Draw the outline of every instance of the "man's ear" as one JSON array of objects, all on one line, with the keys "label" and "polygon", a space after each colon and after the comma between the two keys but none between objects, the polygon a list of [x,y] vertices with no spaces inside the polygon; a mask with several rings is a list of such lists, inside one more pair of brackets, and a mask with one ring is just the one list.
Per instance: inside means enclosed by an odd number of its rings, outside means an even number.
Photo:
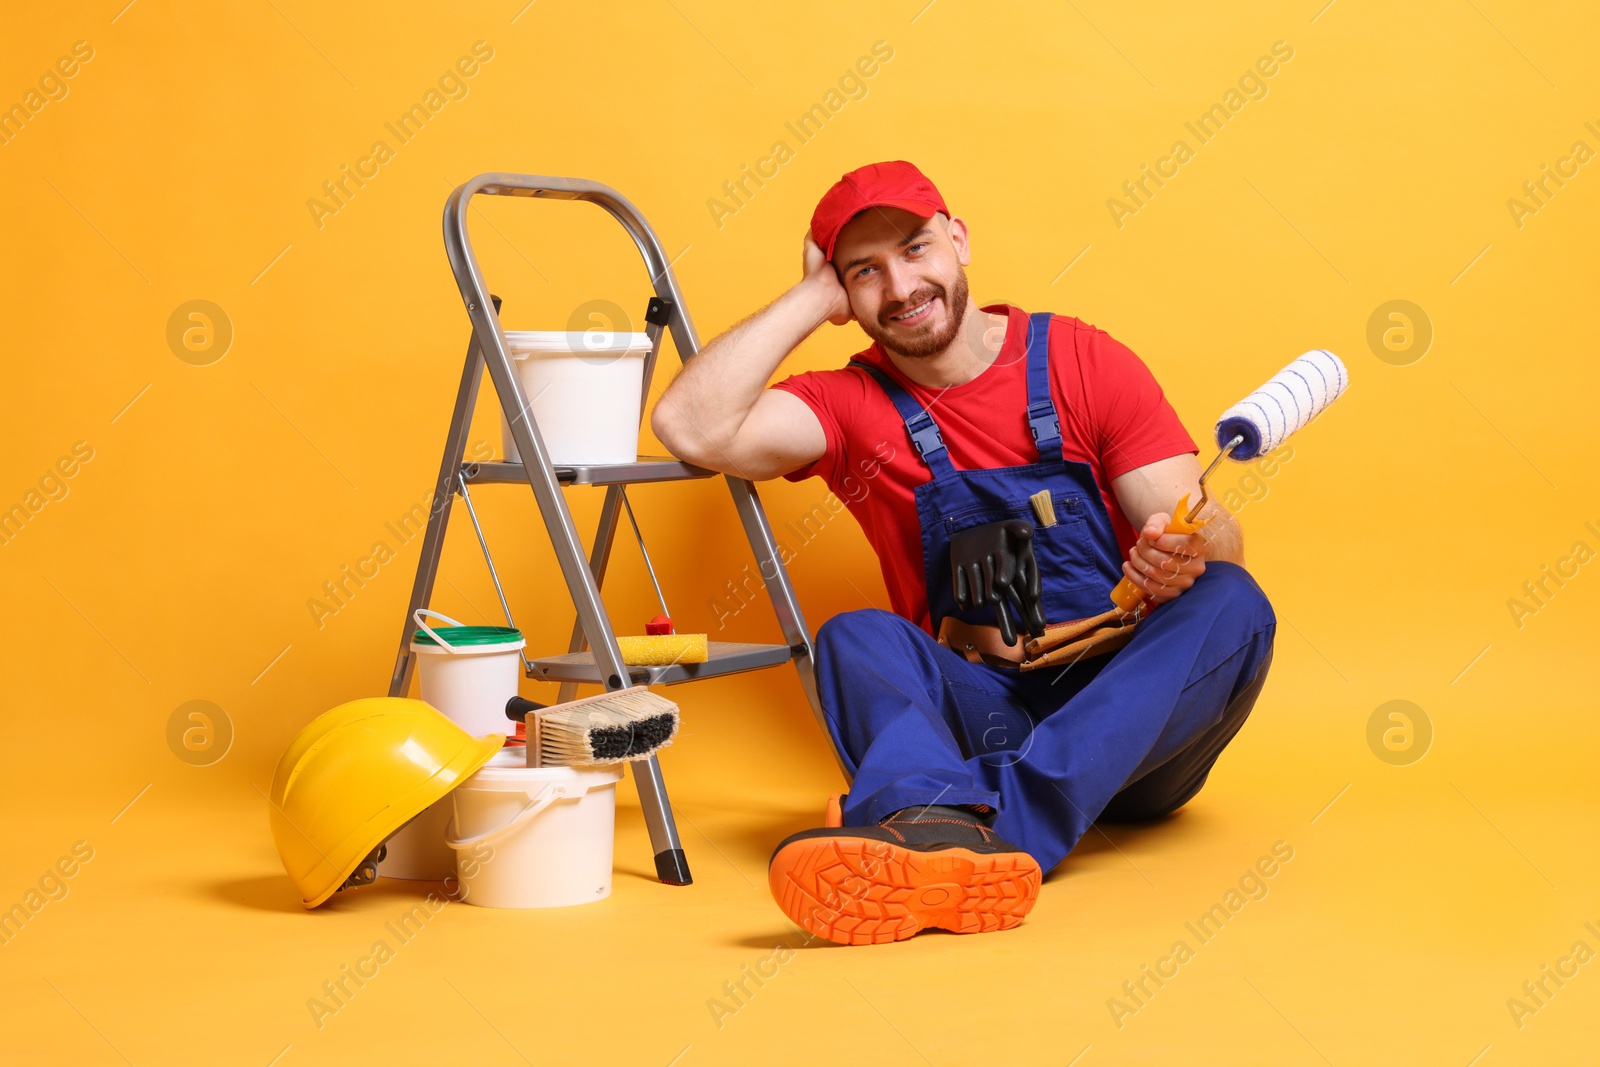
[{"label": "man's ear", "polygon": [[950,217],[945,224],[947,234],[956,252],[958,261],[963,267],[969,265],[971,260],[967,226],[961,217]]}]

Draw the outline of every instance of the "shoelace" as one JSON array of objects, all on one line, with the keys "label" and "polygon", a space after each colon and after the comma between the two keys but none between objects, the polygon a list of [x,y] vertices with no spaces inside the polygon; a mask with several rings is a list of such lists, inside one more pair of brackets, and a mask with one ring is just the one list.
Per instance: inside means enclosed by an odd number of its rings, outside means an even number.
[{"label": "shoelace", "polygon": [[[945,817],[928,818],[905,814],[909,809],[903,809],[883,821],[880,826],[892,833],[903,845],[907,838],[893,825],[897,823],[904,826],[920,826],[946,824],[977,830],[984,844],[990,844],[996,839],[995,835],[975,817],[970,820]],[[925,813],[927,809],[920,809]]]}]

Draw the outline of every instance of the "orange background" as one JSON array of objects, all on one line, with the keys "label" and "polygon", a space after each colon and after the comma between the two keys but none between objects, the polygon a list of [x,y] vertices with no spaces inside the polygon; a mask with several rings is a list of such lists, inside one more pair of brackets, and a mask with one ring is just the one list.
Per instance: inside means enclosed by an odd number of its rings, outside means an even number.
[{"label": "orange background", "polygon": [[[1408,1061],[1574,1063],[1600,1002],[1587,967],[1518,1030],[1505,1003],[1600,921],[1592,654],[1599,580],[1588,561],[1521,620],[1507,603],[1582,543],[1600,552],[1592,322],[1600,181],[1587,161],[1529,215],[1507,205],[1582,142],[1600,150],[1595,14],[1578,4],[1270,5],[817,5],[484,3],[459,8],[114,2],[13,11],[0,47],[0,105],[43,103],[1,146],[7,359],[0,508],[56,493],[0,546],[0,594],[7,602],[0,906],[18,900],[79,840],[95,858],[4,948],[2,1056],[22,1062],[328,1062],[361,1049],[401,1062],[468,1051],[483,1063],[582,1055],[638,1063],[816,1060],[795,1038],[831,1018],[861,1054],[896,1062],[973,1062],[997,1024],[1059,1062],[1180,1054],[1186,1062]],[[1197,802],[1161,828],[1090,836],[1054,877],[1024,930],[991,939],[928,937],[884,951],[806,951],[721,1030],[705,1017],[720,984],[794,938],[763,888],[767,852],[841,787],[826,742],[788,671],[679,688],[686,728],[662,762],[698,882],[685,891],[655,885],[631,784],[620,795],[617,892],[609,902],[558,914],[448,910],[451,931],[412,951],[321,1031],[303,1002],[420,891],[391,883],[305,917],[272,853],[261,794],[288,739],[322,709],[385,689],[417,556],[414,540],[320,627],[308,603],[430,491],[469,329],[439,238],[449,189],[484,170],[592,177],[630,197],[659,233],[706,340],[797,279],[800,237],[816,198],[844,169],[888,157],[916,160],[972,228],[974,297],[1076,315],[1107,330],[1147,360],[1198,441],[1218,413],[1305,349],[1325,346],[1346,359],[1354,385],[1270,479],[1225,467],[1217,486],[1255,493],[1241,513],[1250,564],[1282,622],[1266,695]],[[593,207],[481,197],[472,236],[508,329],[563,329],[588,301],[615,301],[641,326],[647,279],[623,231]],[[678,627],[737,640],[777,640],[772,613],[758,601],[718,631],[716,599],[752,563],[720,480],[632,494]],[[530,650],[564,649],[572,614],[528,492],[487,486],[475,497]],[[1297,849],[1267,897],[1121,1030],[1105,1002],[1279,839]],[[860,530],[841,516],[797,552],[791,570],[810,626],[886,597]],[[488,574],[458,513],[433,607],[469,621],[499,622]],[[168,749],[168,718],[190,699],[220,705],[235,735],[219,763],[189,767]],[[1368,749],[1368,719],[1391,699],[1420,706],[1434,737],[1424,759],[1395,767]],[[221,359],[196,367],[168,346],[168,319],[192,299],[223,308],[234,337]],[[606,589],[610,615],[626,633],[658,610],[625,528]],[[1186,130],[1281,40],[1294,52],[1208,144]],[[407,144],[385,130],[480,41],[494,52]],[[1433,335],[1426,353],[1370,346],[1369,318],[1392,299],[1420,306]],[[881,41],[894,51],[806,144],[787,130]],[[1181,138],[1194,156],[1120,227],[1107,203]],[[306,203],[382,139],[393,155],[321,225]],[[732,215],[707,205],[782,139],[793,157]],[[837,366],[865,342],[855,326],[823,329],[781,371]],[[813,481],[760,487],[779,536],[827,494]],[[485,389],[472,437],[499,449],[492,387]],[[45,78],[80,40],[94,52],[68,79]],[[81,441],[93,456],[58,484],[48,474]],[[601,493],[568,495],[586,537]],[[603,1020],[611,1053],[588,1050],[584,1019]]]}]

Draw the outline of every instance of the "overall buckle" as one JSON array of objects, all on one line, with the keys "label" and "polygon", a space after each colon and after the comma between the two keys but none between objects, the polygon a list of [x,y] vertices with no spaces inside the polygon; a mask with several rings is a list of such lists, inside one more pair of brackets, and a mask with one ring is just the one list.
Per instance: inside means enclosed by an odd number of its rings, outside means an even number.
[{"label": "overall buckle", "polygon": [[912,441],[921,456],[925,458],[930,454],[945,448],[939,429],[928,412],[924,411],[907,421],[906,425]]},{"label": "overall buckle", "polygon": [[1036,443],[1043,439],[1056,439],[1060,438],[1059,420],[1052,405],[1047,404],[1029,408],[1028,419],[1031,433]]}]

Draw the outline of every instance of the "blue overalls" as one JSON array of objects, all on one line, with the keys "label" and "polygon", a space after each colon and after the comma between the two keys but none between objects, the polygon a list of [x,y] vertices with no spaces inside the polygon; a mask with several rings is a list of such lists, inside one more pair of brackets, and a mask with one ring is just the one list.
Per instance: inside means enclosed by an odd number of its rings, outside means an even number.
[{"label": "blue overalls", "polygon": [[[1033,855],[1047,872],[1065,857],[1096,818],[1149,818],[1174,810],[1197,792],[1218,755],[1249,713],[1269,665],[1276,619],[1264,594],[1243,567],[1211,561],[1190,589],[1146,617],[1123,649],[1066,667],[1027,672],[970,662],[905,618],[874,608],[842,613],[825,622],[816,636],[819,691],[832,739],[853,779],[843,812],[845,826],[871,825],[899,809],[920,804],[989,805],[998,811],[993,830]],[[1058,524],[1036,529],[1034,544],[1047,622],[1096,616],[1110,607],[1109,592],[1121,575],[1121,552],[1090,466],[1061,455],[1060,421],[1050,396],[1047,353],[1050,313],[1030,315],[1027,349],[1028,419],[1040,457],[1034,464],[989,470],[955,470],[934,419],[902,386],[880,369],[861,364],[889,394],[933,479],[915,489],[932,627],[951,614],[969,622],[993,624],[993,608],[957,612],[950,572],[950,536],[966,528],[1010,518],[1034,519],[1028,497],[1048,487]]]}]

